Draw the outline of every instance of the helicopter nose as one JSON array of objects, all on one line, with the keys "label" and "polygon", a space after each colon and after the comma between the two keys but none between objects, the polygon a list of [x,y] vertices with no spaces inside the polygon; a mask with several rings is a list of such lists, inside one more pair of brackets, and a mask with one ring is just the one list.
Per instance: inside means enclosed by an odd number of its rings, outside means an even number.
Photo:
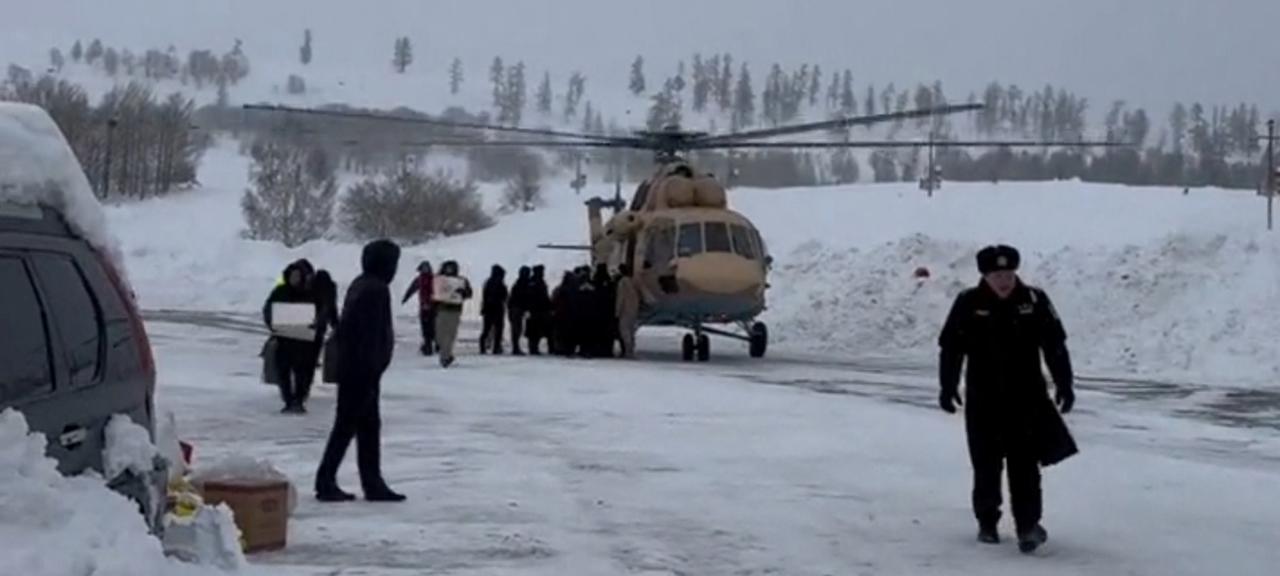
[{"label": "helicopter nose", "polygon": [[714,294],[735,295],[753,291],[762,285],[764,281],[762,268],[759,263],[731,255],[703,254],[681,262],[677,269],[677,276],[681,284],[695,291]]}]

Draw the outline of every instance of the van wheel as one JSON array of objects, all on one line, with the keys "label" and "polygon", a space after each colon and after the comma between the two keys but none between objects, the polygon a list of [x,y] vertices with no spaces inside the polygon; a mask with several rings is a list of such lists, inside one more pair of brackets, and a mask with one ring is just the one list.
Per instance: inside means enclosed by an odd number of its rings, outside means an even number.
[{"label": "van wheel", "polygon": [[710,340],[708,336],[704,334],[700,334],[697,339],[697,344],[696,348],[697,358],[698,362],[705,362],[709,360],[710,352]]},{"label": "van wheel", "polygon": [[682,359],[687,362],[694,360],[695,346],[695,342],[692,334],[686,334],[682,340]]},{"label": "van wheel", "polygon": [[751,326],[749,337],[749,353],[752,358],[760,358],[764,356],[767,350],[768,338],[768,333],[767,326],[761,322],[757,322]]}]

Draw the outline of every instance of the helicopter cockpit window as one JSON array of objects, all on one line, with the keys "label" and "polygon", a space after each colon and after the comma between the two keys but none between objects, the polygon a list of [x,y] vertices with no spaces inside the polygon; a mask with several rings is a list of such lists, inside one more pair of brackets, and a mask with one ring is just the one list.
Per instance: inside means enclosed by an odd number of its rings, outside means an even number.
[{"label": "helicopter cockpit window", "polygon": [[751,235],[747,228],[741,225],[731,225],[734,252],[742,257],[753,260],[757,259],[758,253],[752,240]]},{"label": "helicopter cockpit window", "polygon": [[727,223],[721,222],[705,222],[705,246],[706,252],[720,252],[727,253],[731,252],[731,245],[729,228]]},{"label": "helicopter cockpit window", "polygon": [[702,223],[697,222],[695,223],[686,223],[680,225],[677,249],[677,257],[688,257],[696,255],[703,251]]}]

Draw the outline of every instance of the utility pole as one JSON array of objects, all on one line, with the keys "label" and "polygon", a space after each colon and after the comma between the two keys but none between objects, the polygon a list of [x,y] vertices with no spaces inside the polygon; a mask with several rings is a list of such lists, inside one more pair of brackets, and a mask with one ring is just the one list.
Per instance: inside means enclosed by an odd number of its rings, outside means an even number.
[{"label": "utility pole", "polygon": [[1273,211],[1274,198],[1280,183],[1280,178],[1277,174],[1275,164],[1274,154],[1275,144],[1277,138],[1275,133],[1276,121],[1273,119],[1267,122],[1267,147],[1266,151],[1267,157],[1267,161],[1266,176],[1264,180],[1266,188],[1267,206],[1267,229],[1272,231],[1274,222]]},{"label": "utility pole", "polygon": [[113,145],[113,134],[114,130],[118,124],[118,119],[113,116],[107,120],[107,138],[101,187],[102,193],[102,197],[105,199],[109,197],[110,180]]}]

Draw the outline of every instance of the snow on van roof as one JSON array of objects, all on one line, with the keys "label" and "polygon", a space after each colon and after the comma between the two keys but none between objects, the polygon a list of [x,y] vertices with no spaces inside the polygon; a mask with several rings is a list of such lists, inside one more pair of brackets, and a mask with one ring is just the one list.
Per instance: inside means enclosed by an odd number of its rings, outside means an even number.
[{"label": "snow on van roof", "polygon": [[116,240],[108,231],[104,211],[93,192],[81,166],[57,125],[45,110],[35,105],[0,101],[0,203],[15,205],[42,205],[57,211],[65,218],[73,230],[96,248],[106,253],[118,267],[123,264]]}]

